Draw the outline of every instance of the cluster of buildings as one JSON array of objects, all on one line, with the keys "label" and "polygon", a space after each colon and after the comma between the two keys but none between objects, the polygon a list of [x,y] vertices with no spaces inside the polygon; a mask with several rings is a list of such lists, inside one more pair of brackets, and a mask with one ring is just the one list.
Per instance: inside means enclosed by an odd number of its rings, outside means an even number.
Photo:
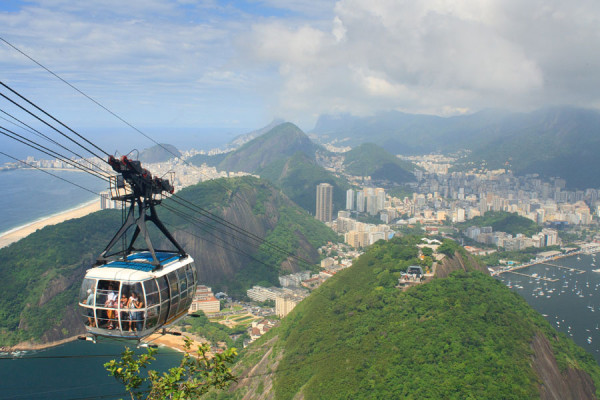
[{"label": "cluster of buildings", "polygon": [[372,224],[360,222],[352,218],[349,211],[338,211],[338,218],[331,225],[332,229],[337,232],[344,235],[345,243],[356,248],[363,248],[372,244],[380,240],[389,240],[394,234],[389,225],[383,224]]},{"label": "cluster of buildings", "polygon": [[288,314],[298,303],[308,296],[309,292],[305,289],[295,288],[290,287],[284,288],[271,287],[267,288],[260,286],[253,286],[252,288],[247,290],[247,296],[251,299],[258,302],[263,302],[269,300],[275,301],[275,309],[276,315],[282,318]]},{"label": "cluster of buildings", "polygon": [[378,214],[378,213],[386,208],[386,196],[385,189],[381,188],[365,187],[360,191],[356,191],[353,189],[346,190],[346,210],[354,210],[360,213],[367,213],[373,216]]},{"label": "cluster of buildings", "polygon": [[539,248],[548,246],[561,245],[557,230],[548,228],[543,228],[541,232],[528,237],[522,234],[518,234],[514,237],[510,234],[503,232],[493,232],[492,227],[479,227],[471,226],[464,231],[464,235],[480,243],[502,247],[509,251],[515,251],[522,250],[529,247],[534,247]]},{"label": "cluster of buildings", "polygon": [[[488,211],[503,211],[516,213],[540,224],[551,224],[562,223],[572,225],[587,225],[593,223],[593,215],[600,216],[600,193],[598,189],[591,189],[571,191],[565,190],[566,184],[565,180],[558,178],[552,178],[548,181],[543,181],[536,173],[516,177],[509,171],[502,169],[483,173],[469,172],[456,172],[443,174],[436,172],[420,171],[418,182],[413,185],[414,193],[412,197],[403,199],[402,209],[414,222],[429,223],[442,222],[447,219],[453,222],[461,222],[482,215]],[[428,170],[436,171],[431,164]]]},{"label": "cluster of buildings", "polygon": [[[219,171],[214,167],[210,167],[206,165],[199,166],[195,166],[185,162],[185,158],[199,152],[185,152],[186,156],[177,159],[173,159],[159,163],[145,163],[144,168],[148,169],[154,175],[159,176],[172,175],[173,185],[176,191],[203,181],[227,177],[231,177],[249,175],[245,172],[231,172]],[[9,162],[0,167],[0,170],[23,168],[55,169],[80,171],[70,164],[59,160],[48,160],[42,159],[38,160],[31,156],[25,159],[26,164],[18,162]],[[86,165],[95,170],[103,170],[110,173],[114,172],[110,168],[105,165],[98,164],[97,160],[91,158],[89,159],[80,159],[74,160],[79,164]],[[107,208],[112,208],[103,201]]]},{"label": "cluster of buildings", "polygon": [[[63,170],[70,170],[79,171],[73,165],[58,159],[36,159],[32,156],[28,156],[24,161],[26,163],[18,162],[8,162],[1,166],[0,170],[9,170],[23,168],[23,169],[32,168],[46,169]],[[101,169],[106,170],[105,165],[99,165],[96,159],[74,159],[73,161],[78,164],[83,165],[95,170]]]}]

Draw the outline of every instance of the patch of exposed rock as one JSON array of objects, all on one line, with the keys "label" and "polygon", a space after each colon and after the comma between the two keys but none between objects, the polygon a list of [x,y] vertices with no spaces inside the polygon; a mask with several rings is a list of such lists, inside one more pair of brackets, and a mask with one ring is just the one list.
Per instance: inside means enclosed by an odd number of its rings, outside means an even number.
[{"label": "patch of exposed rock", "polygon": [[487,268],[479,263],[475,258],[468,253],[464,256],[456,250],[453,257],[445,257],[437,264],[435,276],[439,278],[444,278],[449,276],[453,271],[462,270],[467,272],[474,271],[479,271],[489,275],[489,272]]},{"label": "patch of exposed rock", "polygon": [[598,399],[595,395],[596,388],[592,379],[586,372],[569,367],[565,371],[561,372],[555,358],[551,345],[546,337],[538,333],[534,338],[531,345],[534,352],[532,359],[533,369],[541,381],[540,390],[540,398],[543,400],[571,400]]},{"label": "patch of exposed rock", "polygon": [[262,356],[258,362],[251,367],[243,371],[233,371],[237,375],[239,380],[228,389],[232,393],[244,393],[242,399],[245,400],[255,399],[260,400],[270,400],[275,399],[275,394],[273,390],[273,375],[271,372],[276,371],[278,365],[283,356],[283,350],[273,355],[273,345],[277,342],[278,336],[276,336],[263,344],[261,348],[250,348],[249,352],[259,352],[265,348],[269,348]]}]

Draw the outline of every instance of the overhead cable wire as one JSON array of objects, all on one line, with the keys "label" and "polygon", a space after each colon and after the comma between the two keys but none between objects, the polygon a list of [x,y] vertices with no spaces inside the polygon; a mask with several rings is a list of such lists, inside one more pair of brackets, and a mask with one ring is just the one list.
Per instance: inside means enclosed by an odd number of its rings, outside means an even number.
[{"label": "overhead cable wire", "polygon": [[[60,154],[39,144],[21,136],[6,128],[0,126],[0,134],[10,138],[32,148],[50,156],[58,158],[62,161],[67,163],[71,165],[75,168],[88,173],[93,176],[97,177],[109,183],[109,180],[107,176],[103,175],[92,169],[75,161],[71,160]],[[7,131],[2,133],[2,130]],[[16,136],[18,137],[11,136],[11,134]],[[23,140],[19,139],[20,136]]]},{"label": "overhead cable wire", "polygon": [[92,190],[82,186],[67,179],[61,177],[57,175],[45,170],[24,161],[18,159],[12,156],[1,151],[0,150],[0,154],[1,154],[16,161],[26,165],[32,168],[34,168],[52,176],[71,184],[89,192],[96,195],[100,196],[100,193],[98,193]]},{"label": "overhead cable wire", "polygon": [[[185,163],[191,166],[192,164],[181,158],[181,156],[175,153],[155,140],[114,112],[57,74],[3,38],[1,36],[0,40],[8,45],[61,81],[106,111],[113,116],[169,153],[175,157],[180,159]],[[284,252],[289,256],[308,265],[312,265],[315,264],[298,256],[290,253],[287,250],[279,248],[279,250]],[[217,181],[214,182],[223,188],[228,192],[232,193],[247,204],[249,204],[247,200],[238,195],[224,185]],[[247,233],[254,236],[264,243],[268,243],[267,245],[279,247],[275,245],[266,241],[266,240],[248,232]],[[233,226],[235,225],[213,214],[213,216],[218,218],[224,222]],[[244,230],[243,229],[236,226],[236,229]]]},{"label": "overhead cable wire", "polygon": [[[180,205],[185,206],[181,202],[185,202],[188,208],[210,219],[254,240],[270,248],[306,264],[313,265],[314,263],[296,255],[277,245],[251,232],[236,225],[213,213],[187,200],[180,196],[173,194],[169,198]],[[178,199],[182,201],[179,202],[173,199]]]},{"label": "overhead cable wire", "polygon": [[[206,226],[224,234],[249,244],[254,245],[258,242],[260,244],[266,243],[265,239],[258,237],[250,232],[231,224],[232,226],[225,224],[217,218],[213,218],[217,215],[211,213],[204,209],[200,214],[211,220],[232,230],[237,233],[245,237],[243,238],[237,236],[231,232],[219,229],[214,225],[200,219],[193,215],[188,214],[188,218],[192,218],[196,221]],[[173,195],[168,198],[177,204],[189,210],[193,213],[199,213],[196,210],[174,199]],[[289,256],[289,254],[286,250],[282,252]],[[255,241],[250,243],[248,239]],[[174,197],[179,199],[180,197]]]},{"label": "overhead cable wire", "polygon": [[27,113],[38,120],[52,129],[75,144],[87,151],[91,154],[103,161],[108,162],[92,151],[63,132],[42,118],[15,101],[4,94],[0,92],[0,96]]},{"label": "overhead cable wire", "polygon": [[[270,265],[248,253],[234,246],[228,242],[223,239],[216,236],[212,236],[218,240],[226,244],[225,245],[217,243],[205,237],[200,236],[194,233],[180,228],[175,228],[190,235],[207,242],[211,244],[222,248],[226,250],[230,250],[242,255],[246,256],[253,260],[270,268],[273,266]],[[190,216],[189,214],[182,213],[177,210],[171,208],[167,206],[163,206],[168,210],[177,215],[181,218],[189,222]],[[193,224],[206,233],[211,233],[208,229],[202,227],[197,224]],[[170,224],[165,224],[172,227],[174,226]]]},{"label": "overhead cable wire", "polygon": [[[56,145],[66,150],[85,161],[89,163],[103,172],[106,173],[102,168],[95,164],[90,161],[80,154],[66,147],[61,144],[23,121],[22,121],[4,110],[0,109],[0,112],[8,116],[15,121],[12,121],[4,117],[0,116],[0,118],[12,124],[41,138],[43,138]],[[19,124],[15,123],[16,120]]]},{"label": "overhead cable wire", "polygon": [[[180,159],[185,163],[192,166],[194,165],[183,159],[183,158],[155,140],[151,137],[105,106],[54,72],[32,57],[27,54],[5,39],[0,36],[0,40],[24,56],[49,73],[98,106],[137,132],[175,157]],[[216,183],[229,191],[231,190],[218,182]],[[246,199],[236,195],[240,199],[245,202],[248,203]],[[208,177],[205,173],[199,172],[204,176]]]},{"label": "overhead cable wire", "polygon": [[[111,155],[105,151],[92,142],[87,139],[63,123],[29,100],[19,93],[17,92],[1,81],[0,80],[0,84],[25,101],[50,118],[64,127],[84,141],[103,153],[104,153],[107,157]],[[100,157],[82,145],[78,143],[78,144],[89,152],[95,155],[99,158],[107,162],[107,161]]]},{"label": "overhead cable wire", "polygon": [[[54,156],[62,161],[77,164],[80,168],[78,169],[84,169],[89,172],[103,177],[107,181],[110,175],[105,171],[101,169],[96,170],[89,167],[83,163],[78,161],[74,161],[66,156],[54,150],[48,148],[38,143],[15,132],[5,127],[0,126],[0,130],[1,129],[30,143],[34,145],[44,149],[53,154],[57,156]],[[84,158],[81,158],[82,161],[87,162],[89,161]],[[6,133],[5,136],[9,136]],[[96,167],[96,165],[90,164]],[[69,151],[69,149],[65,149]],[[28,146],[32,147],[31,145]]]}]

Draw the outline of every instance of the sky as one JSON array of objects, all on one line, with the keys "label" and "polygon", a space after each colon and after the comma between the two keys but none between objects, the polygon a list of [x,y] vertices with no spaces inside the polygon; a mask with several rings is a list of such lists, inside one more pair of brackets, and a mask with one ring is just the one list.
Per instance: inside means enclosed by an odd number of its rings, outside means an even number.
[{"label": "sky", "polygon": [[[593,0],[345,0],[335,1],[305,0],[259,0],[237,1],[196,0],[32,0],[28,1],[4,0],[0,3],[0,36],[126,120],[162,140],[172,139],[176,132],[203,135],[207,138],[226,137],[260,128],[275,118],[283,118],[310,132],[319,115],[346,113],[363,116],[389,110],[450,116],[492,108],[527,111],[553,105],[569,105],[588,108],[600,108],[600,2]],[[73,127],[94,132],[110,128],[125,129],[122,123],[4,43],[0,42],[0,80]]]}]

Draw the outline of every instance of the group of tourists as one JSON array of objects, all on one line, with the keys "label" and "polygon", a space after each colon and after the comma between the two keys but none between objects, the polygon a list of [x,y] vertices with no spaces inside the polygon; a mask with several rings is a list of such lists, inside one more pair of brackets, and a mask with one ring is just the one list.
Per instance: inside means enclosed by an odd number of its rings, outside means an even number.
[{"label": "group of tourists", "polygon": [[[107,322],[105,328],[111,330],[118,329],[117,313],[117,309],[120,309],[121,330],[130,332],[143,330],[144,312],[139,309],[144,308],[144,303],[141,297],[137,292],[133,290],[129,293],[122,289],[120,299],[118,299],[118,285],[115,289],[115,283],[109,283],[107,290],[102,290],[102,297],[106,296],[103,305],[107,310],[98,309],[98,319],[102,320],[100,314],[105,314]],[[95,293],[95,289],[87,289],[88,296],[84,304],[90,305],[94,305]],[[89,326],[96,326],[97,324],[94,317],[93,308],[88,308],[88,320]],[[97,301],[98,305],[103,303]]]}]

